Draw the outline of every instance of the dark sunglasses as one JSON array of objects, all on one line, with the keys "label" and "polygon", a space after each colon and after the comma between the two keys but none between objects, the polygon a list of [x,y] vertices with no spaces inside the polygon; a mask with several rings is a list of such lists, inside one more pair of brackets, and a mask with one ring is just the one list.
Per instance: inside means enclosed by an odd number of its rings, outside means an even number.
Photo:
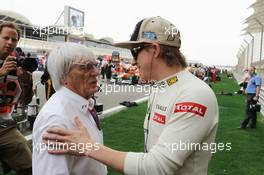
[{"label": "dark sunglasses", "polygon": [[148,47],[151,47],[152,45],[153,44],[149,44],[147,45],[143,45],[135,47],[130,50],[132,55],[133,56],[136,61],[137,59],[137,55],[138,57],[139,52]]}]

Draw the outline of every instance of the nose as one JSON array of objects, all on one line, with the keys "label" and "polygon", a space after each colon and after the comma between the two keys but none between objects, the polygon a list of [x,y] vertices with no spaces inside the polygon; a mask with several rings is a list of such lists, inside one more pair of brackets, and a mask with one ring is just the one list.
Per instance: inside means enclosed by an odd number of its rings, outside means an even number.
[{"label": "nose", "polygon": [[96,67],[92,70],[91,75],[94,76],[99,76],[100,73],[98,68]]}]

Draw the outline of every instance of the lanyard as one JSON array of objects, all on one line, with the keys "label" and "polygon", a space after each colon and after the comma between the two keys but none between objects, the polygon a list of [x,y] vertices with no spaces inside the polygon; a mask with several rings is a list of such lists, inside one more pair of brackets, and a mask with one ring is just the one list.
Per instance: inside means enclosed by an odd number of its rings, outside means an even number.
[{"label": "lanyard", "polygon": [[151,102],[147,110],[147,118],[148,116],[147,121],[147,129],[145,129],[146,134],[145,138],[144,149],[145,152],[148,152],[147,148],[147,144],[149,132],[149,124],[152,110],[152,106],[154,102],[156,95],[156,93],[154,93],[153,98],[151,101]]}]

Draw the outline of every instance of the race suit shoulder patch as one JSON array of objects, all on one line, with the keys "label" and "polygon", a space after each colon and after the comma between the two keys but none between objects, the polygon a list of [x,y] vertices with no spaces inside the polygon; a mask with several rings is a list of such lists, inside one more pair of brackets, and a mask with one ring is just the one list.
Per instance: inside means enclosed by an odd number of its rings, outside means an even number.
[{"label": "race suit shoulder patch", "polygon": [[197,103],[189,102],[182,102],[180,103],[176,103],[175,106],[174,113],[185,112],[189,113],[193,113],[199,116],[204,117],[205,113],[207,109],[207,107],[203,105]]},{"label": "race suit shoulder patch", "polygon": [[153,121],[155,121],[161,124],[165,124],[166,122],[166,115],[163,115],[155,112],[154,114]]},{"label": "race suit shoulder patch", "polygon": [[176,83],[178,80],[177,76],[173,76],[175,77],[172,77],[167,80],[166,80],[168,85],[170,86]]}]

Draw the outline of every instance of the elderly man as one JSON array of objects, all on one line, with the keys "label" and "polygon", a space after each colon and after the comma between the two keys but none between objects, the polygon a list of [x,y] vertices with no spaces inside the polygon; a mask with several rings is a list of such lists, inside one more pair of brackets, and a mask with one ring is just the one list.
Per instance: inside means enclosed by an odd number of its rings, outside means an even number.
[{"label": "elderly man", "polygon": [[20,38],[20,31],[18,27],[14,24],[9,22],[5,22],[0,25],[0,149],[1,151],[0,156],[0,160],[6,163],[13,169],[16,171],[17,175],[28,175],[32,174],[31,161],[31,152],[27,144],[26,140],[21,133],[17,130],[16,126],[16,122],[13,120],[11,115],[14,107],[14,105],[17,101],[21,93],[21,88],[18,82],[18,78],[16,74],[17,70],[16,62],[13,57],[8,56],[13,52]]},{"label": "elderly man", "polygon": [[[97,90],[97,76],[99,75],[99,71],[96,67],[95,56],[88,48],[82,45],[70,43],[60,45],[60,46],[52,51],[49,56],[48,69],[56,92],[47,102],[43,107],[36,119],[33,130],[33,174],[38,175],[57,175],[61,174],[66,175],[81,175],[85,174],[102,175],[107,174],[106,166],[93,159],[84,157],[50,155],[47,150],[53,148],[47,147],[42,142],[42,136],[49,127],[60,127],[70,129],[76,128],[73,120],[76,115],[80,117],[80,119],[88,130],[94,140],[103,145],[103,140],[102,131],[98,122],[98,118],[94,109],[94,102],[91,98]],[[77,149],[78,145],[72,145],[71,149]],[[88,147],[91,145],[85,145]]]},{"label": "elderly man", "polygon": [[[137,24],[130,41],[116,44],[121,47],[130,48],[135,62],[138,66],[142,75],[145,80],[157,80],[156,85],[159,90],[151,94],[144,124],[145,136],[145,152],[141,153],[116,151],[101,145],[99,150],[90,150],[86,149],[84,155],[104,163],[126,174],[133,175],[203,175],[207,174],[207,168],[211,156],[209,147],[202,149],[199,145],[210,145],[214,143],[218,122],[218,106],[216,98],[213,92],[207,84],[197,78],[186,70],[187,65],[184,57],[180,51],[181,42],[179,30],[170,22],[160,17],[145,18]],[[77,118],[76,123],[80,130],[67,130],[58,128],[48,129],[49,134],[44,136],[45,140],[50,139],[70,143],[94,143],[94,141],[81,122]],[[83,153],[67,149],[65,150],[57,150],[49,151],[52,153]],[[184,144],[185,148],[180,147]]]}]

